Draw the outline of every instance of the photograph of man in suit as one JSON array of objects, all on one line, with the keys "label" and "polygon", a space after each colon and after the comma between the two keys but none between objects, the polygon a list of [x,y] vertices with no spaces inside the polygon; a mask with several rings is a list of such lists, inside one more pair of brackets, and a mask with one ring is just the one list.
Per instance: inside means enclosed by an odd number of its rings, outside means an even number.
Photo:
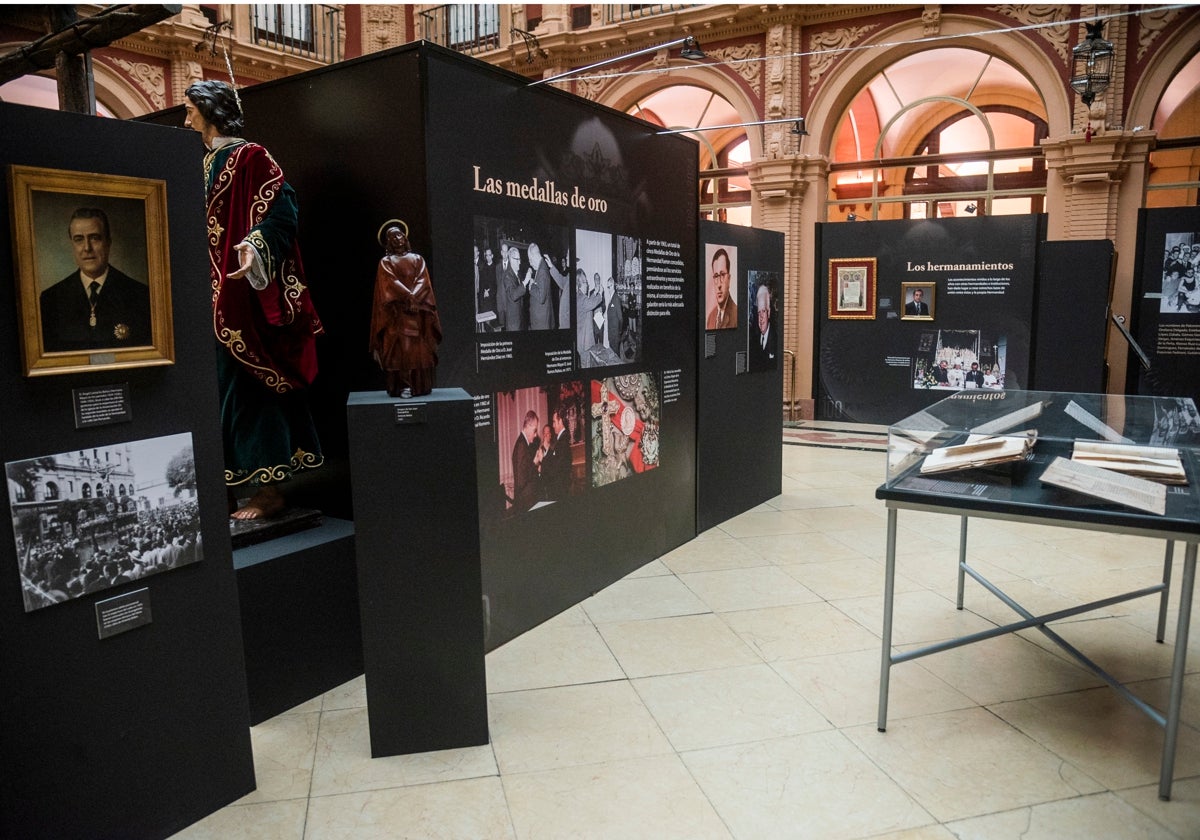
[{"label": "photograph of man in suit", "polygon": [[728,249],[720,246],[713,254],[711,261],[711,283],[709,301],[710,306],[706,319],[706,330],[733,329],[738,327],[738,311],[737,304],[730,293],[731,285],[732,262]]},{"label": "photograph of man in suit", "polygon": [[536,458],[540,443],[538,435],[539,418],[536,412],[529,410],[524,417],[521,431],[514,443],[512,454],[513,483],[512,506],[515,511],[528,511],[538,500],[538,474]]},{"label": "photograph of man in suit", "polygon": [[543,498],[547,500],[559,500],[567,496],[570,487],[571,465],[571,444],[561,413],[561,409],[556,408],[552,412],[552,436],[549,449],[543,457],[541,468]]},{"label": "photograph of man in suit", "polygon": [[121,349],[152,344],[149,290],[147,285],[130,277],[109,263],[112,238],[107,214],[102,209],[82,207],[75,210],[69,219],[68,234],[77,270],[40,293],[40,304],[43,348],[45,352],[83,351],[99,349]]},{"label": "photograph of man in suit", "polygon": [[911,300],[905,304],[905,315],[916,317],[930,317],[929,304],[923,299],[925,291],[921,288],[915,288],[912,293]]},{"label": "photograph of man in suit", "polygon": [[761,283],[755,292],[756,310],[755,328],[750,329],[749,348],[749,370],[754,371],[774,370],[777,365],[777,333],[772,322],[773,294],[767,283]]}]

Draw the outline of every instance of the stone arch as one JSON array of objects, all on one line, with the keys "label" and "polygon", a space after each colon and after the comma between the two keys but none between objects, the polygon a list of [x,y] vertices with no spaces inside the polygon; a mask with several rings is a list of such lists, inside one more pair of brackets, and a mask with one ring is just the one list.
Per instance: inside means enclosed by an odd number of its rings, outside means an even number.
[{"label": "stone arch", "polygon": [[[817,135],[817,149],[831,149],[840,119],[853,100],[878,73],[900,60],[916,53],[947,47],[973,49],[998,58],[1022,73],[1043,98],[1051,135],[1069,133],[1072,117],[1071,103],[1060,69],[1052,63],[1046,54],[1021,33],[997,33],[993,35],[970,35],[996,23],[966,16],[946,16],[941,19],[940,34],[967,36],[933,45],[922,43],[898,43],[894,46],[855,52],[835,67],[821,86],[806,113],[808,129]],[[925,36],[920,19],[902,23],[873,34],[863,44],[911,41]]]},{"label": "stone arch", "polygon": [[1152,126],[1158,105],[1176,73],[1195,57],[1200,39],[1200,17],[1194,17],[1185,25],[1180,27],[1167,36],[1165,45],[1155,51],[1138,81],[1131,97],[1125,121],[1128,130],[1140,125],[1148,128]]}]

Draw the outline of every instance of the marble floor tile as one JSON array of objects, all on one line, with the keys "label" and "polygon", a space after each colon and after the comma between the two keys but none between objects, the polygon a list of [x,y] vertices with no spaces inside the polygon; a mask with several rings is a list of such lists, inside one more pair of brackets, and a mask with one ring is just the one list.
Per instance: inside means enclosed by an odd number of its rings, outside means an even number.
[{"label": "marble floor tile", "polygon": [[820,601],[820,597],[782,569],[773,564],[753,568],[689,573],[679,575],[679,579],[714,612],[726,612],[810,603]]},{"label": "marble floor tile", "polygon": [[[1156,783],[1160,775],[1164,731],[1111,689],[1105,687],[1088,691],[1022,700],[989,706],[990,711],[1112,790]],[[1200,733],[1188,726],[1180,726],[1175,771],[1176,778],[1200,775]]]},{"label": "marble floor tile", "polygon": [[322,710],[328,711],[366,706],[365,676],[361,675],[325,693],[322,697]]},{"label": "marble floor tile", "polygon": [[872,465],[866,469],[833,469],[788,473],[792,478],[814,489],[867,488],[873,490],[883,483],[885,477],[882,469],[875,470]]},{"label": "marble floor tile", "polygon": [[250,729],[257,789],[237,801],[243,804],[307,797],[310,791],[321,714],[317,711],[301,714],[281,714]]},{"label": "marble floor tile", "polygon": [[617,581],[582,603],[582,608],[592,622],[597,623],[666,617],[710,612],[709,608],[674,575],[670,575]]},{"label": "marble floor tile", "polygon": [[729,536],[736,538],[771,535],[808,533],[817,529],[800,516],[803,511],[780,511],[772,510],[752,510],[734,517],[720,524],[720,529]]},{"label": "marble floor tile", "polygon": [[759,663],[760,659],[720,617],[710,614],[604,624],[599,626],[599,631],[626,675],[632,678]]},{"label": "marble floor tile", "polygon": [[840,733],[831,731],[683,753],[681,758],[737,840],[800,838],[807,840],[862,837],[926,825],[936,822],[914,800]]},{"label": "marble floor tile", "polygon": [[[1126,683],[1171,676],[1174,645],[1156,643],[1153,633],[1138,628],[1118,618],[1100,618],[1092,620],[1081,620],[1051,624],[1049,628],[1121,682]],[[1021,631],[1022,636],[1061,658],[1074,662],[1074,658],[1038,630]]]},{"label": "marble floor tile", "polygon": [[[883,592],[885,569],[880,562],[858,556],[854,556],[817,563],[806,563],[783,566],[784,571],[814,592],[824,600],[836,600],[856,597],[874,591]],[[924,587],[914,581],[897,573],[895,583],[895,591],[900,592],[916,591]]]},{"label": "marble floor tile", "polygon": [[671,570],[664,566],[660,559],[655,559],[628,574],[622,579],[632,579],[667,575],[671,574]]},{"label": "marble floor tile", "polygon": [[863,558],[862,554],[844,543],[823,534],[814,532],[797,535],[773,535],[741,538],[738,542],[757,553],[766,560],[777,565],[787,565],[814,562],[823,562],[844,558]]},{"label": "marble floor tile", "polygon": [[661,559],[662,564],[674,574],[731,569],[739,569],[769,564],[770,561],[740,540],[725,538],[723,539],[693,540],[664,555]]},{"label": "marble floor tile", "polygon": [[798,509],[790,512],[798,521],[808,523],[816,530],[827,533],[861,529],[866,530],[886,530],[886,510],[880,502],[872,501],[871,504],[818,509]]},{"label": "marble floor tile", "polygon": [[1116,791],[1116,795],[1173,832],[1182,840],[1191,840],[1200,835],[1200,776],[1184,779],[1176,777],[1172,787],[1170,801],[1159,800],[1157,783],[1150,785]]},{"label": "marble floor tile", "polygon": [[219,810],[172,836],[173,840],[304,840],[305,823],[308,801],[305,796],[297,799],[251,804],[235,804]]},{"label": "marble floor tile", "polygon": [[633,680],[634,687],[676,750],[683,751],[782,737],[830,728],[830,723],[766,664],[746,666]]},{"label": "marble floor tile", "polygon": [[493,695],[489,703],[490,732],[498,766],[504,775],[673,753],[670,744],[634,689],[626,681],[553,688]]},{"label": "marble floor tile", "polygon": [[[810,703],[838,728],[877,722],[878,712],[881,650],[877,648],[816,657],[773,662],[772,667]],[[888,719],[892,720],[976,706],[976,702],[951,687],[916,662],[910,662],[892,668],[889,680]]]},{"label": "marble floor tile", "polygon": [[495,693],[553,686],[623,679],[625,675],[602,638],[593,625],[565,625],[548,623],[527,632],[487,654],[485,658],[487,690]]},{"label": "marble floor tile", "polygon": [[[960,553],[956,546],[912,554],[898,551],[896,561],[897,574],[901,574],[931,590],[955,592],[957,588],[958,568]],[[987,579],[998,585],[1021,578],[991,560],[1003,556],[1014,550],[1008,547],[972,549],[968,555],[968,564]],[[964,581],[968,588],[983,592],[981,586],[967,575]],[[880,560],[881,572],[885,567],[885,562]]]},{"label": "marble floor tile", "polygon": [[[836,528],[826,527],[818,529],[824,534],[865,556],[883,562],[886,557],[886,522],[876,518],[860,517],[857,523],[843,524]],[[922,555],[946,549],[951,544],[946,540],[940,540],[902,526],[897,527],[897,554],[904,553]]]},{"label": "marble floor tile", "polygon": [[316,797],[410,785],[495,775],[497,771],[493,752],[488,745],[407,755],[372,758],[370,750],[369,725],[366,707],[325,712],[322,716],[312,783],[312,796]]},{"label": "marble floor tile", "polygon": [[771,501],[772,506],[779,510],[845,507],[863,502],[863,492],[857,492],[853,486],[837,488],[824,486],[817,488],[807,488],[789,491],[775,497]]},{"label": "marble floor tile", "polygon": [[1174,840],[1175,835],[1113,794],[1108,792],[1053,802],[952,822],[947,826],[959,840],[997,840],[1002,837],[1018,840],[1094,840],[1098,838],[1138,838],[1142,840]]},{"label": "marble floor tile", "polygon": [[668,755],[600,763],[533,773],[507,774],[503,783],[518,840],[565,838],[608,840],[612,838],[644,838],[656,840],[697,840],[730,838],[730,834],[677,755]]},{"label": "marble floor tile", "polygon": [[[927,590],[907,592],[895,592],[893,601],[892,644],[902,645],[943,640],[991,629],[994,625],[970,611],[957,609],[953,600]],[[877,595],[839,600],[832,602],[836,608],[882,639],[883,628],[883,585],[879,586]]]},{"label": "marble floor tile", "polygon": [[397,838],[420,838],[424,840],[466,840],[473,838],[502,840],[515,837],[501,783],[497,776],[316,797],[311,802],[304,840],[393,840]]},{"label": "marble floor tile", "polygon": [[878,732],[874,724],[842,730],[867,756],[939,821],[945,822],[1067,798],[1104,789],[1096,781],[985,710],[976,708],[892,721],[885,733]]},{"label": "marble floor tile", "polygon": [[[1052,654],[1020,636],[1006,635],[919,658],[916,662],[948,684],[980,705],[984,705],[1018,699],[1077,691],[1102,685],[1100,679],[1076,664]],[[909,665],[911,661],[893,665],[893,674]],[[903,652],[916,646],[904,645],[897,648]]]},{"label": "marble floor tile", "polygon": [[768,662],[868,649],[880,651],[880,638],[828,603],[819,602],[810,604],[726,613],[722,617],[737,635]]}]

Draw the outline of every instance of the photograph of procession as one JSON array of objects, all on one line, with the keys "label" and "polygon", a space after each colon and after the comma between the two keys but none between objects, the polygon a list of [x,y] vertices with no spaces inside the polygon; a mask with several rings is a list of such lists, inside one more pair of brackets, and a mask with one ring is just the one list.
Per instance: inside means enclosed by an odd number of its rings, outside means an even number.
[{"label": "photograph of procession", "polygon": [[[912,388],[919,390],[1005,389],[1006,385],[1007,338],[1003,336],[991,336],[981,330],[931,330],[922,330],[912,361]],[[1015,383],[1008,382],[1006,387],[1017,387]]]},{"label": "photograph of procession", "polygon": [[179,434],[43,456],[6,463],[6,478],[26,613],[202,560],[194,455],[190,433]]}]

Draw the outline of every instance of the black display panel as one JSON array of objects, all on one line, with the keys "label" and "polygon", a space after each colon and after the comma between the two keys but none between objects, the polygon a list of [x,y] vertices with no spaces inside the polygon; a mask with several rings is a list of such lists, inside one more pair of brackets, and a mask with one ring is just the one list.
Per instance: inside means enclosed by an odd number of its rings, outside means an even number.
[{"label": "black display panel", "polygon": [[[1145,209],[1139,213],[1139,231],[1132,319],[1133,335],[1150,362],[1150,368],[1146,370],[1132,350],[1129,355],[1128,391],[1146,395],[1188,397],[1200,405],[1200,207]],[[1186,408],[1174,422],[1193,436],[1200,435],[1200,421],[1193,408]]]},{"label": "black display panel", "polygon": [[[5,413],[0,419],[0,462],[38,460],[33,504],[58,500],[23,525],[7,516],[0,542],[0,760],[9,768],[0,787],[0,837],[166,837],[254,789],[238,600],[221,466],[222,451],[208,282],[200,160],[185,134],[145,125],[0,103],[0,178],[7,180],[11,164],[163,180],[166,191],[175,364],[31,377],[22,375],[9,201],[0,200],[0,390],[5,396]],[[43,550],[60,541],[78,557],[105,552],[122,566],[137,551],[137,563],[176,566],[136,580],[121,574],[106,588],[80,583],[80,595],[27,614],[23,597],[35,527]],[[147,458],[139,456],[122,496],[120,471],[112,465],[118,452],[137,452],[137,441],[190,438],[195,472],[191,488],[144,470]],[[117,617],[96,604],[141,590],[136,598],[152,621],[102,639],[97,626]],[[129,404],[120,422],[76,423],[77,392],[106,392]],[[141,528],[150,517],[179,532],[171,547]],[[88,483],[95,503],[103,475],[103,513],[83,498],[82,483]],[[21,506],[14,483],[7,482],[3,504]],[[51,465],[62,473],[50,491]],[[190,515],[199,511],[199,541]],[[62,248],[69,248],[66,223],[62,225]],[[73,501],[74,524],[64,521]],[[125,510],[131,497],[141,513]]]},{"label": "black display panel", "polygon": [[[781,493],[782,451],[780,440],[784,372],[791,370],[783,352],[784,274],[784,234],[703,220],[700,224],[698,300],[703,304],[696,317],[706,339],[698,349],[699,389],[704,398],[697,407],[697,527],[702,532]],[[714,307],[728,311],[735,305],[739,313],[732,327],[707,328],[720,320],[713,312]],[[728,285],[718,302],[713,279],[728,269]],[[725,278],[720,276],[715,281],[724,288]]]},{"label": "black display panel", "polygon": [[1029,385],[1037,244],[1042,238],[1043,215],[1025,215],[960,219],[914,220],[819,224],[816,294],[817,325],[814,379],[817,389],[816,418],[887,424],[907,416],[961,388],[1023,388]]},{"label": "black display panel", "polygon": [[[657,134],[647,123],[439,47],[421,42],[243,90],[248,138],[264,144],[280,163],[300,199],[300,241],[311,292],[327,332],[318,345],[321,370],[311,395],[327,464],[311,476],[322,490],[312,502],[329,514],[349,516],[349,474],[337,463],[347,450],[345,407],[349,392],[383,389],[384,378],[367,350],[374,278],[382,250],[375,238],[381,223],[395,217],[407,223],[411,247],[426,259],[442,327],[436,387],[462,387],[476,399],[483,584],[490,620],[488,648],[496,647],[695,535],[696,245],[698,147],[693,140]],[[506,400],[526,400],[544,426],[556,405],[570,412],[571,475],[558,501],[536,498],[537,509],[512,512],[511,456],[516,438]],[[604,434],[594,435],[592,407],[613,417],[627,451],[631,437],[620,430],[625,407],[630,407],[638,454],[609,465],[625,478],[595,487],[590,466]],[[498,329],[496,264],[501,247],[516,248],[522,303],[512,329]],[[580,319],[575,280],[576,261],[613,288],[600,320]],[[564,291],[548,270],[527,285],[531,245],[570,274]],[[183,112],[176,108],[149,119],[180,125]],[[592,399],[606,392],[641,392],[641,399]],[[538,285],[538,308],[530,308],[528,285]]]},{"label": "black display panel", "polygon": [[[496,647],[695,535],[695,413],[697,145],[688,139],[656,136],[652,126],[553,89],[541,87],[441,51],[425,52],[429,223],[434,235],[439,309],[446,338],[442,346],[439,384],[462,386],[475,397],[484,591],[490,618],[488,647]],[[478,115],[478,130],[464,130],[463,114]],[[496,268],[507,248],[510,270]]]}]

